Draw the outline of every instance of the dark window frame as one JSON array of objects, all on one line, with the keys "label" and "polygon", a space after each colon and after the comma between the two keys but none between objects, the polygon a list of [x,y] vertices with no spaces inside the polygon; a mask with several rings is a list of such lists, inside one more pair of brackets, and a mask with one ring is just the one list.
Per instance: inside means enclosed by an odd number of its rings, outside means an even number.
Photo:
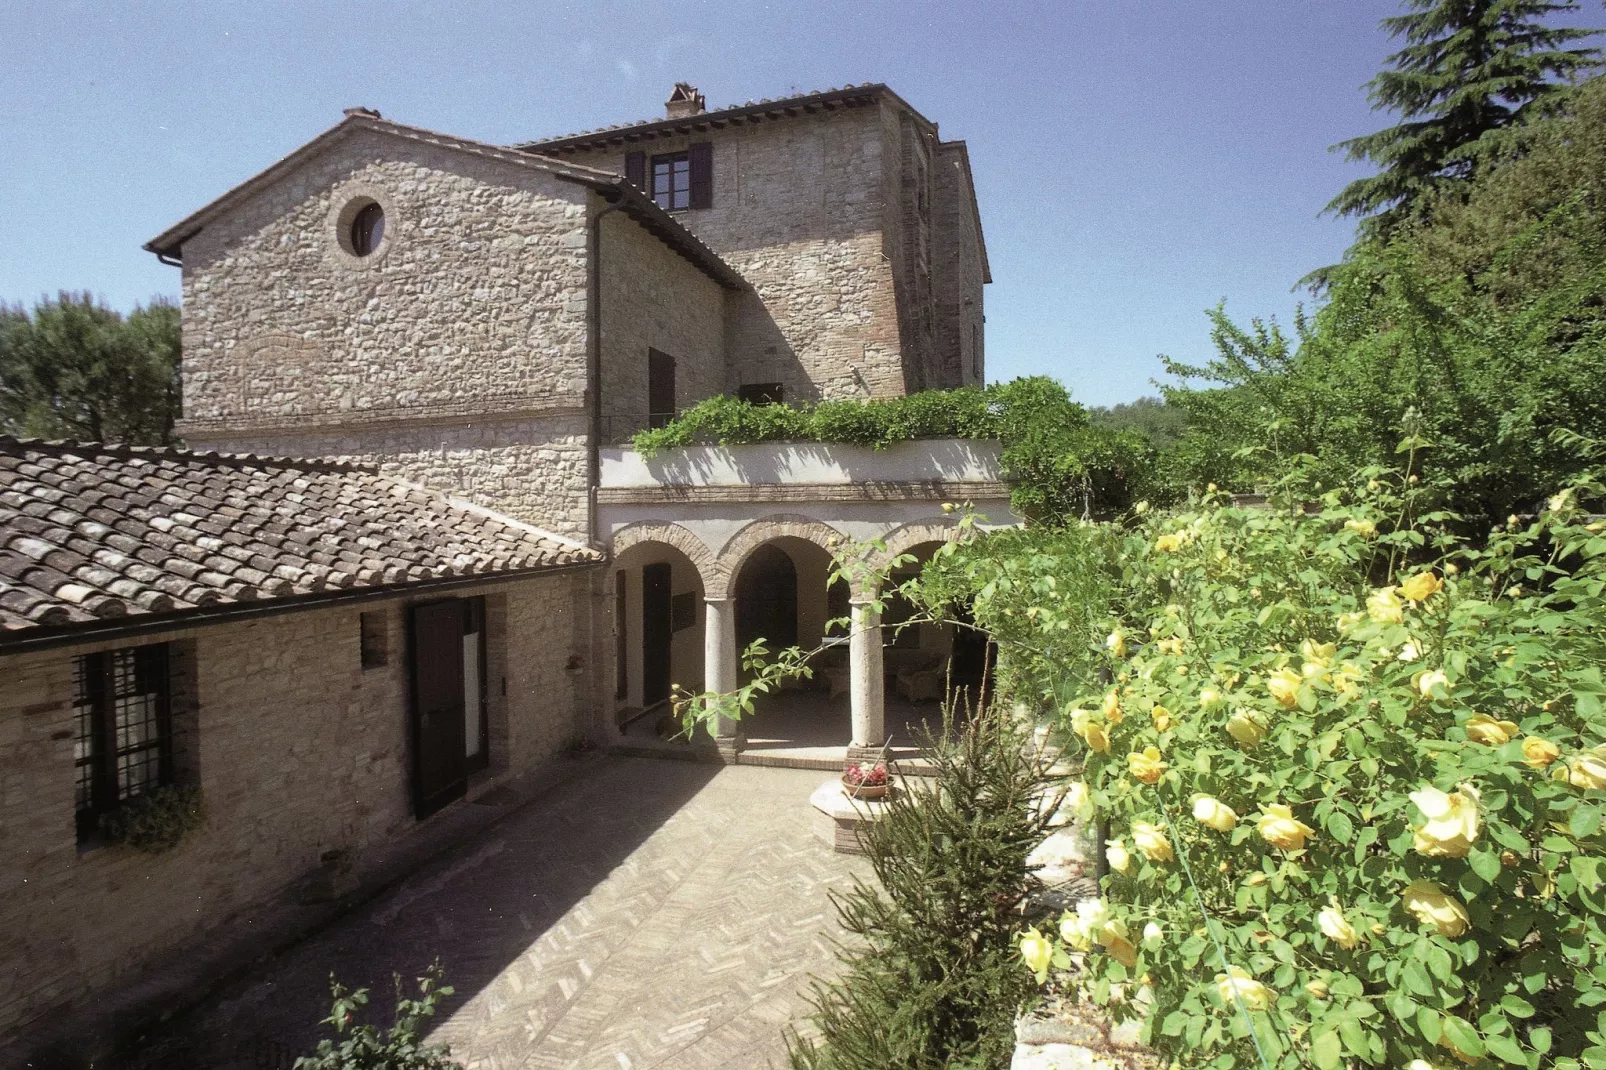
[{"label": "dark window frame", "polygon": [[349,236],[353,252],[358,257],[366,257],[376,252],[383,243],[384,230],[386,222],[384,210],[378,202],[370,202],[357,211],[352,220]]},{"label": "dark window frame", "polygon": [[138,797],[174,782],[172,657],[167,643],[100,651],[76,656],[73,661],[75,730],[75,813],[79,843],[93,838],[99,831],[100,819]]},{"label": "dark window frame", "polygon": [[460,599],[464,607],[464,637],[477,633],[478,687],[479,707],[478,711],[479,751],[473,755],[465,754],[466,771],[471,774],[489,768],[491,759],[491,745],[489,719],[489,693],[488,666],[489,630],[484,596]]},{"label": "dark window frame", "polygon": [[[680,211],[692,208],[692,197],[691,154],[688,149],[676,152],[653,155],[650,159],[646,175],[648,182],[647,192],[659,206],[667,211]],[[676,180],[683,180],[683,187]]]}]

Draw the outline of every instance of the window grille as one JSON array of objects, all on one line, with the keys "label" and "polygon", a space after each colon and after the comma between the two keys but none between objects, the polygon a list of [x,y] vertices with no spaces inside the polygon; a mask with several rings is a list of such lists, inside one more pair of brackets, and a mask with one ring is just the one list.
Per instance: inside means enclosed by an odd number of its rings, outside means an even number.
[{"label": "window grille", "polygon": [[159,644],[82,655],[74,659],[74,703],[77,818],[80,840],[95,832],[100,816],[133,799],[172,781],[171,702],[167,645]]}]

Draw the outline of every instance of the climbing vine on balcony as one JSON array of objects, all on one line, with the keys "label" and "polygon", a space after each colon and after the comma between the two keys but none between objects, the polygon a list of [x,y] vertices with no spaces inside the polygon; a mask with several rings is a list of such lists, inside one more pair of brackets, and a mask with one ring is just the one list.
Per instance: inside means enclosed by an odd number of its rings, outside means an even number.
[{"label": "climbing vine on balcony", "polygon": [[881,399],[843,399],[803,405],[757,404],[722,396],[705,400],[662,427],[637,433],[632,446],[647,458],[665,449],[697,445],[734,445],[777,442],[841,444],[883,449],[900,442],[940,438],[989,439],[1001,441],[1003,473],[1012,484],[1012,505],[1017,513],[1036,523],[1055,523],[1086,516],[1103,516],[1123,510],[1140,497],[1157,497],[1150,485],[1154,458],[1152,447],[1136,432],[1092,426],[1087,413],[1056,380],[1041,375],[983,387],[968,387]]}]

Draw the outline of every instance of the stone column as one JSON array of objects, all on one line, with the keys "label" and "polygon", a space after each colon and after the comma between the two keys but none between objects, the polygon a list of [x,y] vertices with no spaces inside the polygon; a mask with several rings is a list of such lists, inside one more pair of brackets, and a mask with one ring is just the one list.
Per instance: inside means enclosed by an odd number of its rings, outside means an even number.
[{"label": "stone column", "polygon": [[[734,691],[739,685],[739,667],[735,633],[735,604],[732,598],[705,599],[705,673],[704,688],[709,691],[723,693]],[[720,718],[716,727],[716,742],[722,755],[734,758],[736,739],[736,722],[727,718]]]},{"label": "stone column", "polygon": [[882,635],[879,622],[879,611],[873,601],[853,597],[851,601],[850,660],[850,691],[852,718],[852,737],[848,750],[848,759],[853,760],[878,753],[885,741],[883,656]]}]

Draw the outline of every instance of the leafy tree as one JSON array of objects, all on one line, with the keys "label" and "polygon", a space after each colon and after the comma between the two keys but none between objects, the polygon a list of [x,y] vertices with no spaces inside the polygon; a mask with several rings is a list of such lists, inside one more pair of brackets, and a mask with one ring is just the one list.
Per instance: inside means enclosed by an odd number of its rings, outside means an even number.
[{"label": "leafy tree", "polygon": [[0,308],[0,430],[19,435],[160,445],[171,441],[180,402],[179,369],[180,331],[178,307],[161,298],[137,309],[126,318],[94,300],[91,295],[62,293],[54,300],[41,300],[30,313],[20,308]]},{"label": "leafy tree", "polygon": [[1139,432],[1157,449],[1164,449],[1181,436],[1185,429],[1186,414],[1160,397],[1145,396],[1128,403],[1123,403],[1108,407],[1088,407],[1089,420],[1094,426],[1115,430],[1131,430]]},{"label": "leafy tree", "polygon": [[1533,125],[1524,155],[1488,166],[1462,191],[1429,195],[1418,218],[1399,227],[1390,240],[1363,239],[1333,274],[1326,304],[1287,334],[1273,325],[1236,326],[1219,308],[1211,314],[1218,358],[1201,366],[1168,365],[1186,384],[1166,395],[1187,417],[1188,430],[1160,464],[1167,477],[1196,488],[1212,481],[1235,490],[1250,490],[1273,479],[1291,458],[1308,454],[1329,485],[1359,465],[1391,463],[1399,426],[1409,412],[1427,443],[1423,473],[1454,484],[1450,505],[1473,521],[1489,521],[1532,509],[1541,487],[1558,485],[1580,472],[1579,456],[1554,440],[1558,431],[1606,437],[1606,410],[1599,405],[1606,381],[1606,78],[1581,85],[1567,113]]},{"label": "leafy tree", "polygon": [[1008,1067],[1014,1043],[1013,1017],[1034,988],[1013,951],[1020,906],[1032,885],[1025,859],[1045,835],[1055,805],[1042,805],[1042,794],[1049,786],[1048,757],[1029,748],[1026,732],[995,705],[953,733],[927,740],[922,752],[936,769],[932,786],[895,794],[887,814],[870,828],[866,848],[878,885],[859,883],[836,904],[845,929],[859,939],[840,950],[844,976],[835,984],[816,983],[811,995],[820,1041],[788,1036],[794,1070],[977,1070]]},{"label": "leafy tree", "polygon": [[1371,230],[1383,234],[1408,217],[1429,193],[1470,179],[1479,164],[1512,144],[1511,131],[1555,106],[1568,89],[1567,81],[1598,63],[1600,52],[1592,47],[1568,47],[1597,31],[1546,26],[1545,17],[1577,9],[1576,0],[1407,0],[1408,11],[1381,23],[1406,45],[1388,58],[1394,69],[1382,71],[1368,85],[1375,110],[1395,110],[1403,120],[1397,125],[1335,145],[1351,160],[1367,160],[1381,167],[1381,173],[1351,182],[1327,207],[1338,214],[1372,217]]}]

